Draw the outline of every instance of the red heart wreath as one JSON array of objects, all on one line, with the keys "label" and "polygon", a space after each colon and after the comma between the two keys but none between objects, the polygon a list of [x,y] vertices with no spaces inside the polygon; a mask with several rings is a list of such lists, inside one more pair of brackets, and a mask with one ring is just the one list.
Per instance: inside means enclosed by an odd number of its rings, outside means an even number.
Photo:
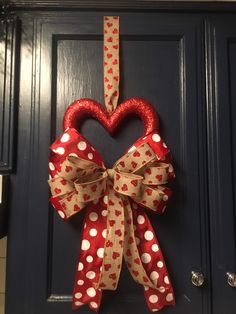
[{"label": "red heart wreath", "polygon": [[[59,215],[65,220],[86,207],[85,221],[82,239],[80,257],[76,273],[73,297],[73,305],[74,309],[86,304],[92,309],[97,311],[100,306],[103,289],[115,290],[118,283],[123,255],[130,273],[134,280],[143,285],[147,304],[151,311],[157,311],[167,305],[175,305],[173,290],[166,267],[165,262],[153,229],[144,209],[160,213],[164,212],[168,200],[171,195],[171,190],[165,184],[174,177],[169,150],[158,133],[159,120],[153,107],[147,102],[139,98],[132,98],[119,105],[113,113],[106,113],[97,102],[87,99],[76,100],[67,110],[64,117],[64,132],[51,146],[52,153],[49,160],[50,178],[49,183],[52,195],[50,202],[57,210]],[[112,169],[106,169],[103,158],[97,150],[80,134],[76,130],[81,119],[91,116],[96,119],[111,133],[115,131],[122,119],[131,114],[140,116],[144,124],[144,136],[138,139],[124,155],[117,161]]]}]

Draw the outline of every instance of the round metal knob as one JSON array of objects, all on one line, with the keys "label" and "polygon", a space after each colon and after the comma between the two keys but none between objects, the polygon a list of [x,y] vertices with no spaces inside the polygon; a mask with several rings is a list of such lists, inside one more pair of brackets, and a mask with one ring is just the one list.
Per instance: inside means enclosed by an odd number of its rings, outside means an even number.
[{"label": "round metal knob", "polygon": [[228,272],[226,274],[227,279],[227,283],[232,287],[235,288],[236,286],[236,273]]},{"label": "round metal knob", "polygon": [[205,279],[203,274],[200,272],[196,271],[192,271],[191,274],[191,281],[194,286],[201,287],[204,283]]}]

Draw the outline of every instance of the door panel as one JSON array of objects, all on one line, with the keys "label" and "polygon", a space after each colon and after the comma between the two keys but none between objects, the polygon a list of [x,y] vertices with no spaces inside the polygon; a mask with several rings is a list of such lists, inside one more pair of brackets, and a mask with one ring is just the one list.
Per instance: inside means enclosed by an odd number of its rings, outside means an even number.
[{"label": "door panel", "polygon": [[[7,292],[6,314],[49,313],[72,313],[70,301],[74,275],[79,251],[84,213],[79,214],[68,222],[64,222],[55,214],[48,201],[49,191],[47,184],[48,172],[47,166],[50,143],[61,133],[63,114],[68,105],[77,98],[93,98],[103,103],[102,32],[103,15],[111,15],[115,12],[80,12],[21,14],[22,24],[21,72],[18,156],[18,172],[12,179],[13,192],[11,213]],[[202,85],[202,43],[203,25],[201,19],[196,15],[119,12],[121,25],[121,94],[120,101],[132,97],[142,97],[150,101],[158,111],[161,121],[161,134],[173,153],[177,178],[173,184],[174,195],[166,213],[161,216],[149,215],[156,231],[163,251],[176,293],[177,307],[164,309],[162,313],[188,314],[209,313],[209,289],[205,287],[198,289],[191,284],[190,278],[191,270],[202,270],[208,281],[208,252],[206,185],[206,163],[204,137],[204,95]],[[142,126],[139,120],[131,118],[114,138],[110,137],[96,121],[89,119],[82,124],[81,131],[104,155],[109,167],[142,132]],[[101,313],[128,313],[133,309],[138,314],[148,313],[141,288],[133,282],[127,271],[123,269],[118,291],[110,293],[105,292]],[[88,308],[82,308],[79,313],[89,313]],[[17,255],[19,263],[14,263]]]},{"label": "door panel", "polygon": [[231,272],[236,273],[236,241],[235,232],[236,228],[235,223],[236,214],[235,210],[236,174],[235,164],[236,156],[236,128],[235,124],[236,112],[235,106],[236,98],[235,84],[236,80],[236,45],[235,16],[231,15],[224,18],[219,16],[213,18],[209,18],[206,26],[206,30],[208,43],[208,62],[207,66],[208,80],[208,123],[209,169],[210,173],[209,178],[211,235],[212,249],[212,284],[214,297],[213,306],[214,314],[231,314],[235,313],[236,301],[236,288],[232,288],[227,284],[226,273]]}]

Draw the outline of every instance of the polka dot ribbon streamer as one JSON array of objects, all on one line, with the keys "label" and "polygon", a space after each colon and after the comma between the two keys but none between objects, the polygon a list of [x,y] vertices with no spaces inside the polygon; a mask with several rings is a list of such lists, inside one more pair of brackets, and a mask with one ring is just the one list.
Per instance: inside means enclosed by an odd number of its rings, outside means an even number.
[{"label": "polka dot ribbon streamer", "polygon": [[119,72],[119,16],[105,16],[104,19],[104,89],[105,103],[106,107],[109,112],[113,111],[116,107],[118,102],[119,94],[119,81],[120,77]]},{"label": "polka dot ribbon streamer", "polygon": [[171,195],[171,190],[165,184],[174,177],[169,151],[159,134],[155,131],[137,141],[114,165],[112,169],[106,169],[103,159],[97,150],[81,135],[74,128],[69,129],[56,140],[51,147],[52,152],[49,163],[50,175],[49,183],[52,195],[50,201],[63,219],[67,219],[86,207],[86,212],[79,263],[76,273],[73,297],[73,308],[76,309],[85,304],[97,311],[101,304],[102,290],[115,290],[118,283],[123,255],[127,266],[133,279],[144,287],[144,293],[147,304],[151,311],[157,311],[167,305],[175,305],[173,290],[162,253],[150,222],[146,214],[145,209],[160,213],[164,212],[168,200]]}]

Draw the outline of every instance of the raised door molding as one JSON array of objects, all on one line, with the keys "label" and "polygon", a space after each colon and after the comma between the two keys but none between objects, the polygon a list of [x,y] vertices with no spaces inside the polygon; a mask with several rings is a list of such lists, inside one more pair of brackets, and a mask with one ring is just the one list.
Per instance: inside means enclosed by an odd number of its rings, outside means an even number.
[{"label": "raised door molding", "polygon": [[12,0],[11,3],[15,9],[50,9],[60,9],[64,8],[69,9],[93,9],[93,8],[106,10],[111,9],[125,10],[128,9],[136,10],[149,11],[154,9],[160,11],[191,11],[192,13],[197,12],[229,12],[236,11],[236,4],[231,1],[227,2],[220,2],[212,1],[206,2],[203,0],[191,1],[181,0],[171,1],[161,0],[163,1],[155,0],[102,0],[98,1],[94,0],[70,0],[66,1],[62,0]]},{"label": "raised door molding", "polygon": [[222,16],[216,15],[207,19],[205,31],[206,37],[206,83],[207,117],[208,158],[209,188],[209,210],[210,218],[212,275],[211,282],[214,296],[213,309],[213,314],[234,314],[236,305],[235,296],[236,290],[227,283],[226,272],[236,272],[236,257],[235,220],[236,214],[235,209],[236,197],[235,199],[236,177],[235,165],[236,157],[236,131],[235,124],[236,112],[235,108],[236,96],[235,90],[236,70],[236,65],[235,61],[236,55],[236,24],[235,16]]},{"label": "raised door molding", "polygon": [[1,11],[0,38],[0,173],[11,173],[14,168],[14,160],[16,157],[15,143],[16,123],[16,118],[18,103],[18,87],[19,81],[18,77],[19,69],[19,63],[20,21],[9,12],[8,7],[0,6]]}]

